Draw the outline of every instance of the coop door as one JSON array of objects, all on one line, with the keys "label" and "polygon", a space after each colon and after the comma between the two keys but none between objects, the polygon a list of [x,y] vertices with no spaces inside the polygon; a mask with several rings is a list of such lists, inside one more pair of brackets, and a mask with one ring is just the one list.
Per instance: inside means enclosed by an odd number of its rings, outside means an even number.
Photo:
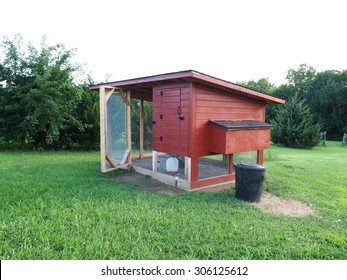
[{"label": "coop door", "polygon": [[106,172],[116,168],[125,167],[130,163],[131,142],[130,137],[131,134],[130,129],[130,92],[123,92],[121,89],[105,87],[101,87],[100,90],[100,114],[101,162],[101,168],[102,172]]},{"label": "coop door", "polygon": [[182,155],[182,144],[181,137],[183,124],[187,123],[186,108],[182,108],[181,99],[181,88],[172,88],[174,89],[155,90],[153,97],[153,150],[166,153],[178,155]]}]

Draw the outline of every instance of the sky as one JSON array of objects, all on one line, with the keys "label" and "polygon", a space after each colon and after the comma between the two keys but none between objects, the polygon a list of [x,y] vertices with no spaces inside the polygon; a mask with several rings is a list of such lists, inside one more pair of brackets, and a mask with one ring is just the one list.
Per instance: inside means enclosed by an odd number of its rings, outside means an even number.
[{"label": "sky", "polygon": [[[267,78],[276,85],[284,83],[288,69],[297,69],[299,65],[305,63],[319,71],[331,69],[340,70],[347,69],[347,1],[343,0],[257,0],[176,0],[172,1],[158,0],[87,0],[83,1],[65,0],[9,0],[1,0],[0,5],[0,40],[4,37],[12,38],[18,33],[26,40],[39,47],[42,36],[46,35],[48,44],[63,43],[68,49],[77,48],[74,60],[84,64],[84,69],[97,82],[103,82],[109,74],[109,81],[114,81],[191,69],[233,82],[237,82]],[[0,60],[3,55],[0,51]]]}]

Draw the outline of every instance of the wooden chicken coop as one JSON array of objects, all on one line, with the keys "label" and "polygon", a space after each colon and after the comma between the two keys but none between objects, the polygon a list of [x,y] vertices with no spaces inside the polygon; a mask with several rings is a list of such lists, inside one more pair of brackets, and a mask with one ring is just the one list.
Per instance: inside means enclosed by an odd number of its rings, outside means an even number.
[{"label": "wooden chicken coop", "polygon": [[[105,172],[118,168],[127,168],[131,167],[141,174],[149,175],[163,182],[188,190],[193,190],[232,182],[235,178],[233,164],[242,161],[263,164],[263,151],[270,146],[271,125],[265,123],[265,115],[266,105],[273,104],[284,104],[286,101],[192,70],[184,71],[94,85],[89,88],[100,91],[101,171]],[[131,99],[137,99],[139,103],[140,117],[139,122],[140,134],[140,145],[138,155],[134,156],[132,147],[131,108]],[[152,152],[146,154],[143,147],[144,139],[144,112],[143,105],[145,101],[152,102]],[[178,163],[177,170],[168,171],[167,166],[169,158],[175,158]]]}]

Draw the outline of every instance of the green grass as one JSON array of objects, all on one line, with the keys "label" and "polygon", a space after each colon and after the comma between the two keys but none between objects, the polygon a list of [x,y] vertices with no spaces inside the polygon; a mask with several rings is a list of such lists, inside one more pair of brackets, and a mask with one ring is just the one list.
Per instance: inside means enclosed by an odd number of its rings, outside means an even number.
[{"label": "green grass", "polygon": [[279,196],[291,198],[313,205],[318,211],[317,215],[298,218],[267,214],[249,204],[234,199],[234,190],[217,193],[188,193],[172,196],[141,192],[135,186],[118,182],[114,173],[101,174],[99,170],[99,154],[94,152],[0,152],[0,259],[347,259],[347,148],[336,142],[327,142],[325,147],[317,147],[311,150],[299,150],[273,146],[265,155],[265,164],[268,168],[265,189]]}]

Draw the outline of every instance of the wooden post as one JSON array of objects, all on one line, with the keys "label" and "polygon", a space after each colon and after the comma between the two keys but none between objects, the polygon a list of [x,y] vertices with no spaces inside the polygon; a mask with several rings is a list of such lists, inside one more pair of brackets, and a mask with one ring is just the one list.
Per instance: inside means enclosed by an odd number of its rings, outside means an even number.
[{"label": "wooden post", "polygon": [[199,165],[198,167],[199,160],[198,156],[193,155],[195,156],[191,157],[191,181],[198,181],[199,169]]},{"label": "wooden post", "polygon": [[140,101],[140,132],[139,130],[140,138],[140,156],[139,154],[140,159],[143,159],[144,157],[144,101],[142,98]]},{"label": "wooden post", "polygon": [[152,151],[152,171],[156,173],[157,173],[158,161],[158,152],[154,151]]},{"label": "wooden post", "polygon": [[263,158],[264,150],[258,150],[257,155],[257,163],[260,165],[264,164],[263,163]]},{"label": "wooden post", "polygon": [[107,171],[106,160],[106,133],[105,114],[105,105],[106,107],[105,100],[105,87],[101,86],[99,90],[100,102],[100,155],[101,165],[101,169],[102,173]]},{"label": "wooden post", "polygon": [[112,151],[112,130],[111,119],[111,115],[108,111],[108,105],[107,107],[108,102],[110,99],[114,90],[105,88],[104,102],[105,110],[105,118],[104,116],[105,122],[105,131],[106,139],[105,143],[106,149],[106,157],[107,161],[109,161],[108,158],[111,159]]},{"label": "wooden post", "polygon": [[189,157],[185,157],[185,177],[184,177],[186,181],[190,182],[191,180],[191,159]]},{"label": "wooden post", "polygon": [[131,109],[130,105],[131,99],[131,94],[129,89],[126,94],[126,101],[127,99],[126,106],[126,145],[129,152],[127,163],[129,163],[129,167],[131,165],[132,159],[132,155],[131,138]]},{"label": "wooden post", "polygon": [[233,172],[233,154],[229,154],[228,157],[229,155],[229,174],[232,174]]}]

